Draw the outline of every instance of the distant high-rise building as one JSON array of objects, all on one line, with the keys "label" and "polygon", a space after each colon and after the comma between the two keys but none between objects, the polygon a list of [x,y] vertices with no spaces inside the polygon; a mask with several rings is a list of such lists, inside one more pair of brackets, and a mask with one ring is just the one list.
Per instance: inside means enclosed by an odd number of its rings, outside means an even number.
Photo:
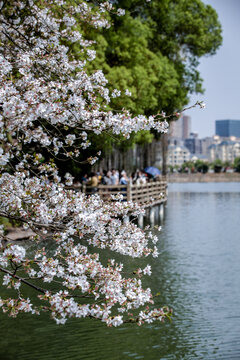
[{"label": "distant high-rise building", "polygon": [[202,139],[201,140],[202,150],[202,154],[206,156],[208,156],[208,148],[214,143],[214,139],[211,137],[206,137]]},{"label": "distant high-rise building", "polygon": [[182,138],[185,139],[189,138],[191,130],[191,120],[190,116],[184,115],[182,118]]},{"label": "distant high-rise building", "polygon": [[233,136],[240,137],[240,120],[217,120],[215,121],[216,127],[216,135],[218,135],[224,137],[228,137]]},{"label": "distant high-rise building", "polygon": [[229,161],[227,162],[233,163],[235,158],[239,157],[240,155],[240,142],[228,140],[225,140],[219,143],[210,145],[208,149],[208,157],[210,161],[215,161],[213,160],[219,159],[224,162]]},{"label": "distant high-rise building", "polygon": [[184,163],[190,160],[190,153],[188,149],[186,147],[182,146],[170,145],[168,148],[168,156],[167,161],[168,165],[172,165],[173,166],[177,165],[181,166]]},{"label": "distant high-rise building", "polygon": [[190,137],[189,136],[191,131],[191,120],[190,116],[189,116],[183,115],[185,116],[182,116],[177,120],[170,123],[170,128],[169,135],[174,138],[177,138],[183,140]]},{"label": "distant high-rise building", "polygon": [[170,127],[169,132],[170,137],[180,139],[182,139],[182,117],[180,118],[179,119],[175,121],[171,121],[170,123]]},{"label": "distant high-rise building", "polygon": [[187,147],[191,154],[201,154],[202,152],[202,146],[201,139],[198,139],[198,134],[196,133],[190,133],[190,137],[184,140],[184,144],[186,148]]}]

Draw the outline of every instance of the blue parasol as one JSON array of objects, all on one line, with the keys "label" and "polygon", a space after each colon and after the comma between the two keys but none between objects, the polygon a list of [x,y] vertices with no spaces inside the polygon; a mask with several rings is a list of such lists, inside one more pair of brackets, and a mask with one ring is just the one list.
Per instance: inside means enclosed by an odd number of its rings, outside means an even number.
[{"label": "blue parasol", "polygon": [[158,168],[151,166],[147,167],[144,169],[144,172],[154,177],[157,175],[160,175],[161,173],[161,172]]}]

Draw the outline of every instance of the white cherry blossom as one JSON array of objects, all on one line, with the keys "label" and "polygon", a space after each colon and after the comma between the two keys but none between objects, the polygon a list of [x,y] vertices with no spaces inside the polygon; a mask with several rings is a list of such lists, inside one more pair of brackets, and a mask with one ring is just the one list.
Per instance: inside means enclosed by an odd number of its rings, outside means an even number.
[{"label": "white cherry blossom", "polygon": [[[140,277],[151,274],[150,265],[129,275],[124,262],[117,263],[114,258],[115,254],[136,258],[159,255],[156,245],[157,238],[145,233],[132,222],[123,222],[124,217],[141,215],[145,211],[137,204],[123,201],[122,195],[116,195],[109,201],[102,201],[98,195],[88,197],[82,193],[69,189],[73,182],[73,176],[67,172],[62,180],[53,160],[45,160],[46,153],[52,158],[64,159],[69,158],[75,160],[90,144],[88,133],[102,134],[103,130],[129,137],[132,132],[153,129],[166,133],[168,124],[164,117],[139,115],[134,117],[125,109],[118,113],[107,110],[112,98],[122,95],[118,89],[110,95],[106,78],[100,69],[89,74],[86,69],[86,64],[95,58],[94,42],[84,39],[80,30],[84,23],[97,28],[110,26],[105,13],[112,10],[121,17],[125,10],[113,8],[112,2],[103,2],[98,6],[86,1],[75,1],[74,5],[63,0],[44,1],[27,0],[14,0],[10,2],[0,1],[0,163],[1,167],[0,184],[0,216],[17,221],[26,229],[32,230],[32,235],[25,246],[13,244],[1,226],[0,233],[0,270],[3,274],[3,283],[15,296],[0,299],[0,308],[11,316],[17,316],[19,312],[38,314],[46,310],[58,324],[64,324],[68,318],[88,317],[98,319],[110,326],[118,326],[127,321],[142,323],[160,320],[169,315],[169,309],[149,309],[148,305],[154,304],[150,289],[143,286]],[[42,306],[35,306],[35,297],[27,298],[26,286],[32,287]],[[69,47],[69,43],[76,43],[79,48],[79,59],[73,58]],[[112,258],[105,264],[101,255],[103,249],[110,252]],[[137,309],[135,318],[129,319],[127,311]],[[86,160],[92,164],[98,160],[98,155]],[[130,96],[130,92],[126,90],[125,94]]]}]

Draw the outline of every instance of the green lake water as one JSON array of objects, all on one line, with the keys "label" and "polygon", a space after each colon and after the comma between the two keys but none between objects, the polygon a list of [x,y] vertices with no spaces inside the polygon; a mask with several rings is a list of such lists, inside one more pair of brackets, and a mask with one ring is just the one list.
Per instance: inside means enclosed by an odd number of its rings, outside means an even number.
[{"label": "green lake water", "polygon": [[160,291],[161,295],[157,300],[157,305],[168,305],[174,309],[173,322],[155,323],[139,327],[135,325],[127,325],[117,328],[108,328],[100,322],[91,320],[70,320],[64,326],[56,325],[45,313],[42,317],[36,316],[22,315],[15,319],[8,318],[5,314],[0,313],[0,360],[125,360],[134,359],[157,360],[173,359],[190,360],[196,359],[213,360],[223,359],[228,360],[240,360],[240,183],[187,183],[187,184],[169,184],[169,196],[158,244],[160,255],[158,259],[148,260],[152,266],[153,274],[148,284],[156,292]]}]

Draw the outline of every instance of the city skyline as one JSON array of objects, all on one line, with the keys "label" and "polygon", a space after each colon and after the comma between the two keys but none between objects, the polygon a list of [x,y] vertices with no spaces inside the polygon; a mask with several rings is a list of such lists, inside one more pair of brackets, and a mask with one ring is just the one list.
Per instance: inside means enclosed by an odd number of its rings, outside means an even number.
[{"label": "city skyline", "polygon": [[[214,133],[210,135],[202,136],[192,128],[191,124],[193,119],[189,116],[183,114],[180,118],[175,121],[171,122],[168,134],[171,138],[188,139],[195,137],[201,139],[203,139],[217,136],[224,137],[233,137],[240,138],[240,119],[218,119],[214,120]],[[218,128],[224,128],[225,134],[219,132]]]},{"label": "city skyline", "polygon": [[239,20],[240,8],[240,2],[237,0],[204,0],[205,3],[211,5],[217,11],[223,30],[223,44],[214,56],[208,57],[203,57],[200,61],[199,69],[201,77],[204,79],[203,86],[206,90],[204,95],[192,95],[189,104],[194,104],[197,100],[206,102],[206,109],[195,108],[186,112],[186,115],[191,116],[192,122],[192,130],[198,133],[200,138],[215,135],[215,120],[220,120],[227,119],[236,120],[240,119],[239,96],[240,66],[239,68],[240,44],[236,40],[240,32],[240,24]]}]

